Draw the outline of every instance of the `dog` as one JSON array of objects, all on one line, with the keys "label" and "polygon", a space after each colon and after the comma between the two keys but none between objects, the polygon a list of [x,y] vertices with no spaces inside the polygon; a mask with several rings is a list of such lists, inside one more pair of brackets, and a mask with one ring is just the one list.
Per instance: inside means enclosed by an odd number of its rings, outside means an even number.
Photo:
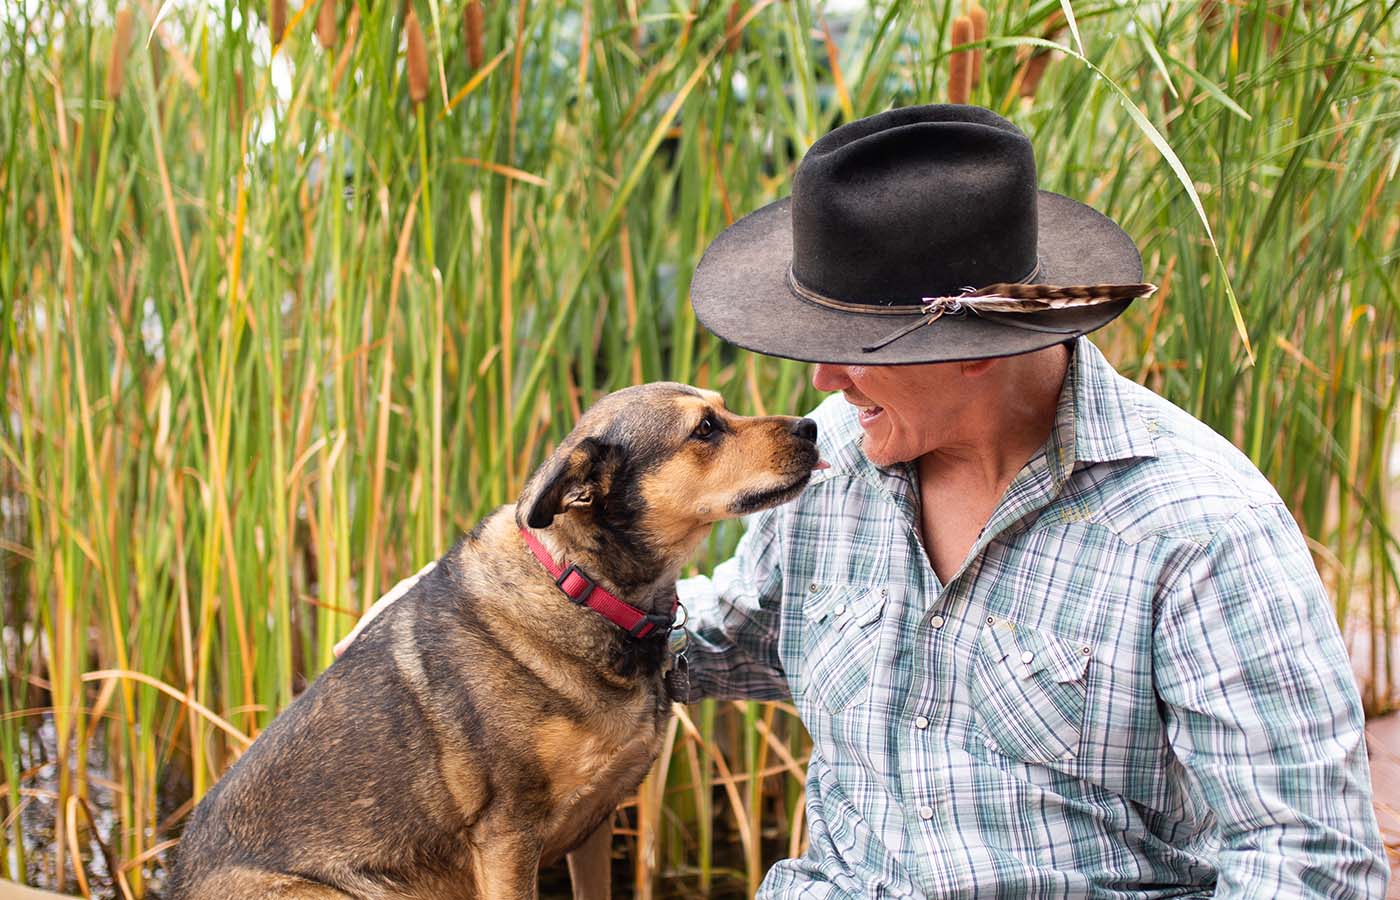
[{"label": "dog", "polygon": [[346,900],[406,900],[538,897],[538,868],[567,855],[576,899],[609,897],[610,816],[619,802],[640,784],[660,751],[680,670],[670,648],[678,572],[716,522],[776,506],[797,496],[820,466],[814,421],[789,417],[743,417],[727,412],[719,394],[672,382],[623,389],[599,400],[527,482],[518,500],[489,514],[402,597],[390,606],[263,732],[194,809],[180,845],[173,878],[175,900]]}]

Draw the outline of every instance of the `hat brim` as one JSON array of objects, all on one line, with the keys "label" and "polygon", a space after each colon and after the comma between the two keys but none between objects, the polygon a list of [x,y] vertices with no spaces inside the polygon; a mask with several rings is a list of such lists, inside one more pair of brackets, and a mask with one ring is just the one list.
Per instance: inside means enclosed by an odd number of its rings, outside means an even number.
[{"label": "hat brim", "polygon": [[[1123,313],[1131,300],[1050,312],[944,316],[870,353],[861,350],[916,320],[918,309],[897,316],[842,312],[798,297],[788,288],[787,271],[792,255],[790,197],[765,206],[733,223],[710,244],[697,267],[691,285],[691,298],[698,321],[718,336],[737,346],[767,355],[809,362],[880,365],[962,361],[1019,355],[1048,347],[1096,330]],[[1112,220],[1088,206],[1053,192],[1038,191],[1038,252],[1041,267],[1036,283],[1059,285],[1130,284],[1142,280],[1141,257],[1133,240]],[[1022,327],[1001,321],[1012,315]]]}]

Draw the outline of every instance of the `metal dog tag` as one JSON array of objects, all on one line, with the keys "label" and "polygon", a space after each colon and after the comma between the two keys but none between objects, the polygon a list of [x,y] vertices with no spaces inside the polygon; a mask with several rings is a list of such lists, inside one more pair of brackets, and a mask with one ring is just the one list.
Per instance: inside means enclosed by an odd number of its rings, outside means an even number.
[{"label": "metal dog tag", "polygon": [[685,704],[689,703],[690,691],[690,684],[688,672],[688,660],[682,652],[674,658],[672,665],[665,676],[665,685],[668,697],[671,702]]}]

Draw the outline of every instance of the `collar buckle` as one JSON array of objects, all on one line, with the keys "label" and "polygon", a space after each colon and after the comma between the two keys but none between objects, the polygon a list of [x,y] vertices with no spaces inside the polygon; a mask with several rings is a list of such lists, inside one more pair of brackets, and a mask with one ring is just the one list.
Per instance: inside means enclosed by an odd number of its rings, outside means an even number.
[{"label": "collar buckle", "polygon": [[634,638],[642,638],[661,630],[669,631],[674,625],[674,614],[665,614],[651,613],[644,615],[634,623],[632,627],[628,629],[628,633]]},{"label": "collar buckle", "polygon": [[[597,582],[588,576],[574,564],[570,564],[554,581],[561,590],[574,604],[586,606],[591,595],[598,586]],[[569,580],[572,575],[576,580],[573,585],[566,586],[565,582]]]}]

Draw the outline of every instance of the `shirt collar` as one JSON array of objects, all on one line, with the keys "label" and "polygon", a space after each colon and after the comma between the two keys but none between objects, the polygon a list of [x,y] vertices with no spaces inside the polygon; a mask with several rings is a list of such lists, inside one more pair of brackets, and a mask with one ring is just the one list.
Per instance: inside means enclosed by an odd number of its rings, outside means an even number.
[{"label": "shirt collar", "polygon": [[1085,337],[1079,337],[1073,345],[1070,364],[1058,403],[1054,426],[1046,449],[1052,472],[1058,482],[1067,479],[1076,464],[1109,462],[1156,456],[1152,434],[1140,414],[1134,393],[1136,387],[1117,373],[1094,344]]}]

